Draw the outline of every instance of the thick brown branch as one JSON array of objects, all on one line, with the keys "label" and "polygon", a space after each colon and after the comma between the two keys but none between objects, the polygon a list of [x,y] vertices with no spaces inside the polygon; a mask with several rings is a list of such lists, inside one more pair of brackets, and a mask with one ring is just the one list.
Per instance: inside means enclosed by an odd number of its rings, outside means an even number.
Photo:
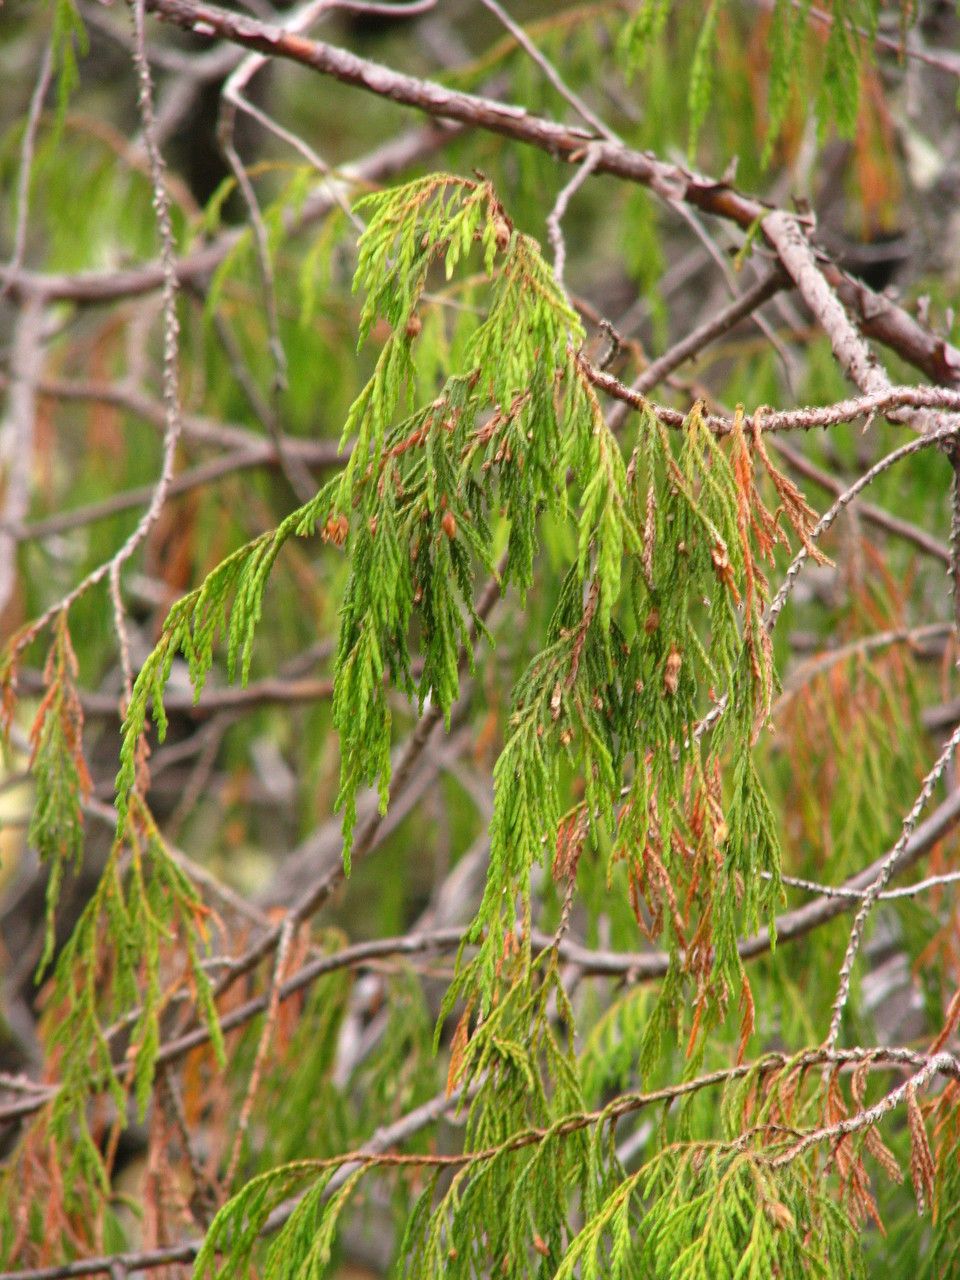
[{"label": "thick brown branch", "polygon": [[[193,0],[147,0],[147,8],[159,17],[202,36],[225,39],[266,54],[291,60],[345,83],[440,118],[491,131],[546,151],[564,163],[580,163],[587,143],[597,148],[596,170],[647,186],[668,203],[681,201],[704,212],[731,221],[746,231],[775,212],[766,203],[738,192],[727,183],[689,171],[613,141],[597,139],[593,134],[532,115],[524,108],[448,88],[438,83],[413,77],[331,45],[286,32],[280,27]],[[860,284],[848,280],[839,269],[825,262],[821,270],[829,285],[841,295],[844,304],[855,309],[865,333],[885,343],[935,381],[960,387],[960,351],[919,326],[905,311]]]},{"label": "thick brown branch", "polygon": [[[751,415],[752,424],[765,433],[812,430],[848,423],[858,418],[882,415],[898,422],[906,411],[934,409],[960,413],[960,390],[932,387],[894,386],[888,383],[882,390],[828,405],[780,411],[762,407]],[[587,379],[611,397],[638,411],[651,410],[667,427],[678,428],[686,423],[686,414],[655,402],[580,356],[577,363]],[[703,415],[703,424],[721,438],[733,429],[734,417],[714,413]]]},{"label": "thick brown branch", "polygon": [[782,264],[793,280],[801,296],[830,340],[834,355],[844,371],[864,394],[883,394],[890,386],[889,380],[874,358],[861,334],[851,322],[840,300],[821,270],[808,240],[795,217],[780,210],[767,215],[761,224],[764,234],[775,249]]}]

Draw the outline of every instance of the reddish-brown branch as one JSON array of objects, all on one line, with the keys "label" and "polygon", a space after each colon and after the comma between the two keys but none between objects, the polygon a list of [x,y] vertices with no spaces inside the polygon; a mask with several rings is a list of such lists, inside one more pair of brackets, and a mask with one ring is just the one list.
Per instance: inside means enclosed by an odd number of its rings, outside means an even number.
[{"label": "reddish-brown branch", "polygon": [[[758,409],[752,416],[752,426],[765,433],[814,430],[851,422],[859,418],[880,415],[898,421],[911,411],[943,410],[956,415],[960,410],[960,391],[951,388],[896,386],[888,382],[881,390],[824,406],[815,406],[789,410]],[[667,426],[675,428],[685,425],[687,414],[659,404],[578,355],[578,365],[586,378],[605,393],[638,411],[650,410]],[[702,423],[717,436],[727,435],[733,428],[735,418],[722,414],[703,414]]]},{"label": "reddish-brown branch", "polygon": [[[669,203],[680,201],[704,212],[733,222],[746,232],[776,211],[764,202],[739,192],[728,184],[663,161],[652,155],[531,114],[525,108],[462,92],[397,71],[321,41],[287,33],[278,26],[192,0],[147,0],[147,8],[161,18],[201,36],[224,39],[263,53],[297,62],[344,83],[440,118],[491,131],[546,151],[563,163],[580,163],[587,143],[597,150],[595,170],[645,185]],[[900,307],[849,278],[832,264],[818,257],[825,281],[856,314],[863,333],[884,343],[936,382],[960,388],[960,351],[922,327]]]}]

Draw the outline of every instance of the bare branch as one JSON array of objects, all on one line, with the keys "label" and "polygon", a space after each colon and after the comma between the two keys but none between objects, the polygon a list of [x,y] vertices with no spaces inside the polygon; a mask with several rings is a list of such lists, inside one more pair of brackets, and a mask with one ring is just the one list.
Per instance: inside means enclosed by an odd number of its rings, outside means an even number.
[{"label": "bare branch", "polygon": [[[960,871],[928,877],[915,883],[892,890],[886,890],[876,895],[876,901],[890,901],[917,897],[932,889],[944,887],[960,882]],[[869,890],[859,890],[838,886],[831,886],[789,875],[781,875],[781,879],[784,884],[827,897],[838,896],[860,901],[867,896]],[[768,872],[760,872],[766,878],[771,878]]]},{"label": "bare branch", "polygon": [[620,139],[565,82],[552,62],[542,53],[520,25],[516,23],[496,0],[481,0],[485,7],[494,14],[528,56],[535,62],[551,85],[575,110],[584,122],[597,132],[598,136],[619,143]]},{"label": "bare branch", "polygon": [[164,281],[161,293],[163,326],[162,379],[165,420],[164,454],[159,477],[149,504],[136,528],[109,563],[108,575],[123,676],[123,702],[128,703],[132,691],[133,675],[120,588],[121,569],[146,537],[161,512],[174,471],[176,451],[182,429],[178,372],[179,324],[176,309],[178,286],[175,270],[175,243],[164,176],[164,165],[156,141],[152,81],[145,48],[143,0],[134,0],[132,7],[135,43],[133,57],[138,79],[138,101],[153,190],[153,200],[160,240]]},{"label": "bare branch", "polygon": [[[23,263],[29,218],[29,202],[34,153],[41,114],[53,75],[53,48],[49,43],[45,48],[35,86],[29,106],[22,139],[16,203],[16,219],[14,227],[13,249],[7,269],[9,282],[18,273]],[[0,300],[9,287],[5,283],[0,286]]]},{"label": "bare branch", "polygon": [[[877,506],[862,501],[857,504],[860,518],[891,535],[910,543],[926,554],[946,565],[950,564],[950,552],[948,547],[922,528]],[[816,465],[780,437],[775,437],[772,442],[774,447],[791,469],[837,496],[846,488],[844,482]]]},{"label": "bare branch", "polygon": [[772,1160],[773,1167],[780,1167],[792,1161],[820,1142],[832,1141],[867,1128],[875,1124],[938,1074],[943,1074],[956,1079],[959,1071],[957,1059],[950,1053],[940,1053],[933,1056],[906,1082],[887,1094],[876,1104],[832,1125],[822,1127],[807,1134],[784,1153]]},{"label": "bare branch", "polygon": [[5,489],[0,510],[0,613],[8,605],[15,587],[18,537],[13,531],[29,510],[34,427],[36,415],[37,385],[43,358],[42,324],[44,307],[38,298],[24,301],[16,317],[11,355],[11,373],[7,412],[0,426],[0,455],[5,465]]},{"label": "bare branch", "polygon": [[558,283],[562,286],[564,282],[564,271],[566,256],[566,246],[561,224],[567,210],[570,200],[585,182],[595,168],[599,158],[599,152],[592,147],[588,147],[584,162],[571,180],[559,193],[552,210],[547,219],[548,236],[554,251],[554,275]]},{"label": "bare branch", "polygon": [[925,779],[915,802],[903,822],[901,835],[888,854],[882,859],[876,876],[870,883],[855,917],[843,962],[840,970],[838,991],[833,1005],[830,1027],[825,1043],[828,1048],[835,1047],[839,1034],[843,1013],[848,997],[852,970],[859,948],[866,922],[879,896],[901,861],[924,808],[932,796],[960,741],[960,725],[958,725]]},{"label": "bare branch", "polygon": [[[807,431],[837,425],[880,414],[896,421],[902,409],[920,407],[943,407],[955,413],[960,409],[960,392],[944,388],[888,385],[885,390],[825,406],[806,407],[794,410],[777,411],[764,406],[751,413],[751,423],[764,434],[791,431]],[[581,369],[595,386],[636,411],[651,411],[667,426],[674,428],[683,426],[688,416],[682,412],[659,404],[624,384],[611,374],[600,369],[581,356],[578,360]],[[703,423],[720,438],[733,429],[734,417],[722,414],[709,413],[703,415]],[[938,428],[928,437],[936,444],[941,444],[955,435],[960,428],[947,418],[947,425]]]},{"label": "bare branch", "polygon": [[765,235],[776,251],[784,267],[794,281],[800,294],[828,336],[835,356],[841,367],[864,394],[881,394],[889,388],[889,381],[861,336],[851,323],[840,301],[818,266],[810,245],[796,218],[778,210],[766,215],[761,225]]}]

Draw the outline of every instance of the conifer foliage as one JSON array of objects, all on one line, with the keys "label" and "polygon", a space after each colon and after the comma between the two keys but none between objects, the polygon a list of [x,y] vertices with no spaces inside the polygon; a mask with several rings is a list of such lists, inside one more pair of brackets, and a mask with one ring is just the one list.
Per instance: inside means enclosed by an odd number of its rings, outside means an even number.
[{"label": "conifer foliage", "polygon": [[[865,238],[881,245],[913,171],[890,156],[898,56],[938,101],[957,60],[924,42],[952,19],[880,3],[604,3],[511,15],[496,0],[344,5],[361,27],[314,28],[328,5],[254,17],[192,0],[131,0],[132,30],[59,0],[48,13],[18,19],[40,72],[0,160],[13,228],[0,299],[10,310],[0,591],[10,621],[0,669],[9,790],[30,779],[24,848],[37,854],[43,906],[25,955],[33,979],[9,1006],[32,1027],[26,1062],[0,1060],[0,1268],[43,1278],[192,1268],[194,1277],[335,1277],[366,1250],[378,1275],[559,1280],[955,1275],[960,1264],[960,1084],[955,666],[960,575],[960,351],[952,344],[957,286],[914,262],[908,285],[928,290],[917,315],[846,272],[818,241],[815,217],[776,206],[831,147],[848,167]],[[209,78],[222,81],[218,137],[226,174],[204,207],[163,157]],[[91,120],[83,76],[90,29],[126,48],[138,97],[138,140]],[[361,88],[372,111],[343,126],[366,159],[335,173],[308,142],[309,124]],[[240,157],[233,124],[240,110],[297,160]],[[50,422],[84,427],[74,511]],[[271,62],[291,73],[291,96],[248,100],[249,82]],[[647,292],[625,310],[602,280],[609,245],[624,246],[618,279]],[[497,29],[494,42],[465,49],[451,22],[476,9]],[[431,118],[383,144],[381,113],[407,106]],[[706,314],[693,284],[707,270],[733,289]],[[56,538],[71,555],[69,577],[36,569]],[[420,24],[443,75],[415,75]],[[147,423],[162,436],[142,451],[117,442]],[[150,14],[214,48],[171,41]],[[711,178],[676,161],[677,147],[720,172]]]}]

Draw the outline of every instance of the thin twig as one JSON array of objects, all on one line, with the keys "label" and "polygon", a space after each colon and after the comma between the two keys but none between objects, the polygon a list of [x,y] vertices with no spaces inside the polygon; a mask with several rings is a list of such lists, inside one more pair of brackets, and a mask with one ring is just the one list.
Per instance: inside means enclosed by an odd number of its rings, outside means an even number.
[{"label": "thin twig", "polygon": [[[905,38],[896,40],[884,35],[880,30],[872,32],[857,24],[854,28],[860,37],[866,40],[872,40],[874,44],[899,58],[905,57],[919,62],[960,79],[960,55],[943,50],[933,53],[912,43],[910,36],[914,33],[905,33]],[[833,26],[835,19],[833,15],[814,5],[806,5],[805,10],[811,20],[829,28]],[[795,8],[801,8],[803,0],[790,0]],[[849,21],[849,17],[845,17],[843,21]],[[763,7],[770,7],[767,2]]]},{"label": "thin twig", "polygon": [[44,102],[48,93],[53,73],[53,47],[49,43],[45,48],[36,82],[29,106],[22,139],[17,186],[16,207],[12,253],[7,268],[9,273],[7,281],[0,285],[0,300],[5,295],[10,282],[23,266],[29,217],[30,186],[37,135]]},{"label": "thin twig", "polygon": [[[235,125],[237,110],[244,110],[264,126],[294,145],[320,172],[335,202],[351,217],[349,207],[337,183],[330,181],[329,169],[319,156],[248,101],[244,92],[253,78],[270,61],[263,53],[251,53],[233,70],[223,86],[218,136],[222,151],[235,178],[248,211],[263,288],[270,349],[274,363],[273,402],[266,418],[266,425],[276,445],[282,469],[298,499],[303,502],[313,496],[314,488],[310,476],[294,457],[288,457],[283,447],[278,410],[281,396],[287,386],[287,362],[281,336],[272,258],[267,230],[252,183],[235,145]],[[330,7],[329,0],[308,0],[298,9],[284,17],[284,30],[292,35],[306,30]]]},{"label": "thin twig", "polygon": [[[231,77],[232,85],[229,81],[230,100],[240,109],[257,121],[263,128],[272,133],[300,154],[322,177],[321,189],[327,190],[336,204],[359,233],[364,231],[364,223],[354,211],[345,195],[342,182],[332,176],[333,171],[316,150],[295,132],[286,128],[247,97],[243,91],[255,71],[268,60],[258,55],[251,55],[259,60],[251,71],[242,76]],[[328,4],[323,11],[328,11],[333,6]]]},{"label": "thin twig", "polygon": [[[858,508],[861,519],[892,536],[902,539],[945,565],[950,564],[950,552],[946,545],[922,528],[873,504],[859,502]],[[794,471],[835,495],[841,494],[845,488],[844,482],[816,465],[780,437],[775,437],[772,442],[775,449]]]},{"label": "thin twig", "polygon": [[515,22],[496,0],[481,0],[485,7],[492,12],[524,51],[539,68],[552,86],[577,112],[585,123],[591,126],[600,137],[619,144],[621,140],[600,117],[596,115],[578,94],[567,85],[552,62],[544,55],[519,24]]},{"label": "thin twig", "polygon": [[[951,425],[931,434],[917,437],[882,458],[865,472],[843,492],[823,515],[809,535],[810,544],[817,543],[856,496],[883,473],[907,457],[925,448],[940,444],[956,434],[957,427]],[[802,546],[792,561],[776,594],[771,601],[765,613],[764,623],[768,631],[772,630],[794,586],[801,569],[808,558],[807,546]]]},{"label": "thin twig", "polygon": [[246,207],[253,234],[257,261],[261,276],[269,337],[269,347],[274,364],[274,394],[278,395],[287,388],[287,364],[279,328],[279,319],[273,270],[268,235],[253,185],[232,141],[232,128],[233,114],[224,112],[218,133],[222,152],[234,177]]},{"label": "thin twig", "polygon": [[769,1163],[776,1169],[794,1160],[812,1147],[823,1142],[833,1141],[873,1125],[906,1100],[907,1096],[922,1087],[936,1074],[945,1074],[956,1080],[960,1074],[960,1066],[953,1054],[939,1053],[932,1057],[907,1081],[893,1090],[872,1106],[834,1124],[814,1130]]},{"label": "thin twig", "polygon": [[[158,1082],[160,1094],[173,1121],[175,1129],[188,1164],[195,1188],[193,1202],[197,1200],[199,1193],[214,1202],[220,1200],[219,1189],[211,1181],[195,1151],[178,1084],[172,1071],[166,1068],[158,1072]],[[210,1225],[204,1221],[198,1225]]]},{"label": "thin twig", "polygon": [[229,324],[219,309],[214,312],[214,323],[233,373],[251,408],[273,443],[276,458],[293,494],[301,504],[309,500],[316,493],[316,487],[305,464],[296,453],[287,448],[279,411],[280,395],[279,384],[275,385],[271,402],[265,401],[244,359],[238,343]]},{"label": "thin twig", "polygon": [[[646,396],[683,364],[698,355],[717,338],[728,332],[738,323],[775,295],[787,282],[787,277],[780,269],[775,268],[705,322],[691,331],[645,368],[633,382],[630,389],[638,396]],[[619,399],[607,415],[608,425],[615,431],[619,431],[624,424],[631,405],[625,399]]]},{"label": "thin twig", "polygon": [[[960,881],[960,871],[928,877],[915,883],[892,890],[885,890],[877,895],[877,901],[888,901],[918,897],[929,890],[946,886]],[[780,879],[784,884],[826,897],[842,897],[859,901],[867,896],[868,890],[860,890],[837,886],[831,886],[802,878],[781,874]],[[761,876],[766,879],[772,878],[770,872],[762,871]]]},{"label": "thin twig", "polygon": [[[221,81],[243,56],[242,51],[231,45],[221,45],[196,53],[158,43],[151,51],[151,59],[155,67],[178,77],[203,85],[213,81]],[[95,29],[129,54],[133,47],[133,38],[126,28],[111,20],[98,0],[80,0],[79,10],[86,25]]]},{"label": "thin twig", "polygon": [[[98,522],[143,505],[151,497],[154,485],[146,485],[115,493],[100,501],[30,522],[0,521],[0,534],[21,542],[41,540]],[[167,490],[167,498],[171,499],[234,477],[245,471],[261,468],[273,468],[279,464],[276,447],[265,440],[257,450],[240,450],[180,472],[172,478]],[[319,465],[326,466],[342,459],[329,457],[334,452],[332,448],[313,450],[317,457],[324,459]],[[308,465],[304,459],[300,465]]]},{"label": "thin twig", "polygon": [[882,861],[878,872],[868,887],[854,920],[839,977],[838,991],[833,1004],[830,1026],[825,1042],[826,1048],[834,1048],[838,1039],[843,1013],[848,997],[853,966],[859,949],[865,924],[876,902],[901,860],[910,838],[919,821],[920,816],[944,773],[960,741],[960,725],[958,725],[926,777],[914,804],[904,820],[900,837]]},{"label": "thin twig", "polygon": [[354,14],[395,18],[404,18],[421,16],[435,8],[439,0],[384,0],[329,0],[329,7]]},{"label": "thin twig", "polygon": [[[932,434],[918,436],[879,460],[840,495],[808,534],[806,542],[799,550],[785,573],[777,592],[764,611],[763,625],[768,633],[772,632],[809,556],[808,548],[818,543],[844,509],[848,507],[861,491],[887,470],[911,454],[939,445],[956,434],[956,427],[950,426]],[[703,737],[717,722],[728,706],[728,694],[723,694],[697,724],[693,734],[698,739]]]},{"label": "thin twig", "polygon": [[[939,444],[958,431],[956,416],[960,408],[960,391],[950,388],[915,386],[896,386],[889,384],[884,390],[837,402],[827,406],[813,406],[792,410],[777,411],[763,405],[752,414],[751,423],[764,434],[794,431],[808,431],[849,423],[860,417],[881,414],[899,423],[901,411],[931,408],[949,410],[953,417],[945,419],[948,424],[933,431],[930,437]],[[580,355],[578,361],[580,369],[592,383],[607,394],[640,412],[652,412],[664,425],[674,429],[684,427],[688,420],[688,414],[653,401]],[[734,427],[735,416],[717,413],[703,413],[702,424],[720,438],[728,434]]]},{"label": "thin twig", "polygon": [[[217,688],[207,685],[198,699],[189,691],[171,690],[164,698],[165,710],[196,719],[206,719],[228,711],[245,710],[277,704],[299,705],[330,698],[334,684],[327,678],[286,678],[278,676],[251,682],[245,686]],[[115,718],[119,714],[115,698],[107,693],[81,693],[80,698],[85,716],[99,716]],[[19,679],[28,690],[45,689],[41,673],[27,670]]]},{"label": "thin twig", "polygon": [[801,664],[786,680],[783,692],[771,709],[771,719],[775,719],[779,712],[797,693],[820,675],[852,657],[856,657],[898,644],[917,645],[920,641],[949,636],[954,629],[951,623],[935,623],[915,628],[904,628],[871,634],[823,653]]},{"label": "thin twig", "polygon": [[277,946],[274,966],[267,994],[266,1014],[244,1098],[240,1110],[233,1144],[224,1181],[227,1188],[232,1186],[236,1174],[269,1046],[275,1031],[280,1002],[280,993],[289,954],[289,950],[296,928],[294,921],[288,917],[283,924]]},{"label": "thin twig", "polygon": [[[96,570],[66,598],[71,602],[105,573],[109,578],[123,677],[123,702],[127,704],[132,690],[133,676],[120,589],[120,575],[122,568],[146,537],[162,510],[173,475],[176,451],[182,428],[178,371],[179,324],[176,312],[178,285],[175,268],[175,244],[164,174],[164,165],[156,142],[152,80],[145,48],[143,0],[134,0],[131,8],[134,27],[133,59],[138,78],[138,102],[153,191],[153,202],[161,246],[160,253],[164,276],[161,298],[163,325],[162,381],[165,416],[165,440],[161,471],[148,506],[134,531],[102,570]],[[70,605],[65,601],[59,606],[65,611]]]},{"label": "thin twig", "polygon": [[567,210],[570,200],[585,182],[595,168],[599,158],[599,151],[589,146],[584,161],[572,179],[560,192],[546,221],[549,239],[554,251],[554,275],[559,285],[563,286],[564,271],[566,256],[566,246],[561,224]]}]

